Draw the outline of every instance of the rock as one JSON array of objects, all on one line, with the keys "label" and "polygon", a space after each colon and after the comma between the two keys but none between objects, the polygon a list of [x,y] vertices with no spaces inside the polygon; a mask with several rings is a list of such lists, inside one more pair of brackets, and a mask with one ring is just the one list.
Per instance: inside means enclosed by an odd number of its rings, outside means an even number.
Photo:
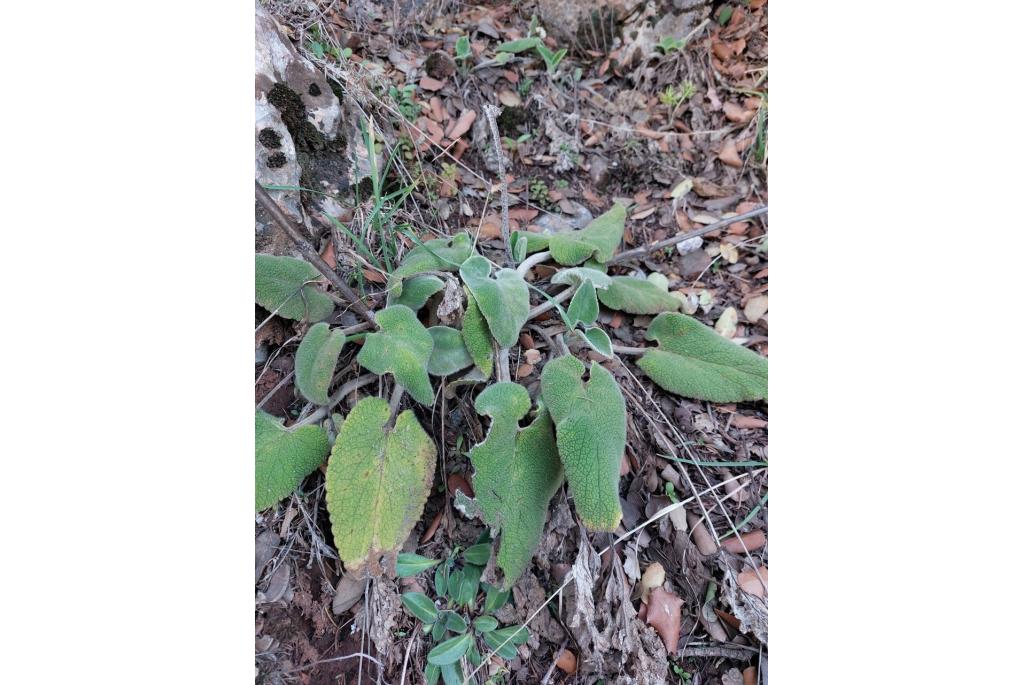
[{"label": "rock", "polygon": [[[320,72],[296,51],[272,16],[262,6],[256,5],[255,111],[256,180],[265,185],[304,186],[327,192],[347,190],[331,183],[347,178],[342,104]],[[256,251],[277,254],[294,254],[294,248],[287,238],[261,209],[256,211]],[[311,224],[303,209],[299,191],[268,191],[287,214],[313,236]],[[311,204],[320,211],[324,196],[313,196]]]},{"label": "rock", "polygon": [[644,0],[607,0],[598,6],[591,0],[539,0],[538,9],[544,28],[562,45],[569,45],[577,54],[585,54],[588,50],[606,53],[611,50],[622,19],[644,4]]},{"label": "rock", "polygon": [[710,16],[712,4],[711,0],[650,0],[640,13],[623,26],[623,37],[624,47],[622,60],[624,65],[631,65],[661,52],[655,47],[665,37],[683,40],[705,19]]}]

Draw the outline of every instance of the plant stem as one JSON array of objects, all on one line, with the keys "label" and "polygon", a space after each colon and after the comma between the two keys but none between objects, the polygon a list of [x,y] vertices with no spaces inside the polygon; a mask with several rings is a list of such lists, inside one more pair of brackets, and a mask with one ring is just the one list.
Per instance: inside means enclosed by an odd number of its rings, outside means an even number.
[{"label": "plant stem", "polygon": [[569,299],[576,290],[578,286],[570,286],[550,299],[531,310],[528,314],[527,320],[531,320],[543,313],[555,307],[555,304],[559,304],[567,299]]},{"label": "plant stem", "polygon": [[684,241],[716,231],[738,222],[745,221],[767,213],[768,207],[764,206],[736,216],[727,218],[697,230],[671,237],[654,243],[617,254],[607,261],[606,264],[613,264],[649,254],[658,250],[675,245]]},{"label": "plant stem", "polygon": [[631,355],[642,355],[649,349],[644,347],[635,347],[612,345],[613,351],[620,354]]},{"label": "plant stem", "polygon": [[320,271],[343,296],[357,313],[376,328],[376,323],[372,313],[357,295],[320,256],[317,252],[305,239],[292,220],[283,211],[257,180],[255,186],[256,199],[295,244],[304,258]]},{"label": "plant stem", "polygon": [[390,416],[386,426],[389,429],[393,427],[397,416],[401,401],[405,393],[405,388],[401,385],[396,383],[391,396],[389,404],[390,410]]},{"label": "plant stem", "polygon": [[534,254],[528,257],[518,266],[516,270],[519,276],[524,277],[529,270],[533,267],[548,260],[551,256],[550,251],[543,251]]},{"label": "plant stem", "polygon": [[365,374],[343,385],[329,399],[327,404],[319,408],[303,420],[297,423],[294,427],[314,424],[318,422],[329,415],[331,410],[343,400],[349,393],[366,385],[372,382],[378,378],[375,374]]},{"label": "plant stem", "polygon": [[510,382],[509,355],[509,348],[500,348],[497,356],[498,358],[497,362],[498,378],[499,382]]}]

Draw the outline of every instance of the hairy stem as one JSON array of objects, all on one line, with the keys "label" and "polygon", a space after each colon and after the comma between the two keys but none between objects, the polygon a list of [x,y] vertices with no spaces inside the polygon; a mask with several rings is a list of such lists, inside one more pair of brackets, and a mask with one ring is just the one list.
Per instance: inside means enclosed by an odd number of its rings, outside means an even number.
[{"label": "hairy stem", "polygon": [[559,304],[570,298],[577,288],[577,286],[572,286],[565,289],[545,302],[530,310],[528,314],[527,320],[531,320],[543,313],[555,307],[556,304]]},{"label": "hairy stem", "polygon": [[508,186],[505,173],[504,155],[496,121],[496,116],[501,113],[501,108],[489,104],[483,106],[483,111],[488,123],[495,147],[498,172],[500,179],[502,219],[501,230],[507,260],[510,265],[513,260],[510,243],[510,231]]},{"label": "hairy stem", "polygon": [[543,251],[534,254],[528,257],[518,266],[516,270],[519,276],[524,277],[531,268],[550,259],[551,255],[550,251]]},{"label": "hairy stem", "polygon": [[633,355],[641,355],[645,353],[648,348],[640,347],[635,347],[612,345],[612,350],[618,354]]},{"label": "hairy stem", "polygon": [[295,427],[314,424],[327,417],[332,409],[343,401],[344,398],[353,391],[362,387],[372,382],[378,378],[375,374],[365,374],[343,385],[329,399],[327,404],[321,407],[304,419],[296,424]]}]

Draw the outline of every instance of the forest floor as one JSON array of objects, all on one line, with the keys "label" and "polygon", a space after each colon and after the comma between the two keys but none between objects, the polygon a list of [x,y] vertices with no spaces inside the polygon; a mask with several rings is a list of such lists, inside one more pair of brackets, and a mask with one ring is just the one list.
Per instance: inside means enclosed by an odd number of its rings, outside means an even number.
[{"label": "forest floor", "polygon": [[[652,48],[620,39],[587,48],[560,45],[548,34],[547,46],[569,51],[552,73],[535,51],[521,52],[505,64],[490,64],[498,44],[529,36],[535,2],[448,3],[441,14],[424,7],[397,15],[391,2],[264,2],[298,50],[372,123],[380,138],[389,192],[402,189],[383,203],[392,232],[371,230],[368,215],[377,200],[349,189],[333,221],[318,222],[322,252],[333,264],[355,266],[353,284],[364,293],[379,292],[391,265],[413,244],[406,231],[424,239],[468,231],[484,252],[502,254],[500,181],[483,106],[502,107],[497,123],[510,164],[505,168],[512,230],[577,228],[618,202],[628,207],[623,249],[636,248],[767,205],[767,1],[711,2],[709,16],[684,43]],[[510,659],[495,658],[476,677],[478,683],[742,683],[767,682],[767,402],[720,404],[682,399],[655,386],[626,355],[612,361],[590,351],[618,379],[627,403],[627,443],[621,471],[622,533],[632,530],[675,501],[688,501],[682,508],[643,527],[601,555],[616,537],[587,532],[576,522],[565,487],[554,496],[540,548],[499,617],[509,623],[530,621],[531,639]],[[292,496],[256,517],[256,675],[258,683],[421,683],[429,644],[397,599],[404,589],[429,590],[420,579],[383,580],[337,601],[343,568],[334,551],[320,470]],[[767,214],[612,267],[612,273],[660,273],[683,303],[682,310],[764,357],[768,351],[768,275]],[[438,560],[476,543],[485,529],[453,507],[453,493],[471,490],[467,450],[485,437],[468,388],[457,388],[415,412],[438,446],[438,475],[424,513],[404,549]],[[291,423],[306,407],[290,381],[300,325],[257,308],[256,402]],[[533,320],[510,355],[512,374],[534,397],[558,316]],[[595,555],[590,626],[571,626],[579,583],[558,591],[569,569],[587,554]],[[602,310],[598,321],[619,347],[641,346],[651,317]],[[472,56],[456,61],[456,40],[468,35]],[[338,365],[357,374],[350,349]]]}]

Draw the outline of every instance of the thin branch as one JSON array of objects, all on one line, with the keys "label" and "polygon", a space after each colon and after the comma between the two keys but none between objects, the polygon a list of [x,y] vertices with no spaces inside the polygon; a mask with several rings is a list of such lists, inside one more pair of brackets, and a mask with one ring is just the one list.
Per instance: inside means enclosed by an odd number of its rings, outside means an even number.
[{"label": "thin branch", "polygon": [[613,264],[649,254],[658,250],[675,245],[684,241],[716,231],[738,222],[749,220],[767,213],[768,207],[764,206],[739,215],[727,218],[697,230],[671,237],[654,243],[617,254],[607,261],[606,264]]},{"label": "thin branch", "polygon": [[320,271],[342,295],[360,316],[376,327],[376,323],[373,315],[360,298],[337,274],[320,256],[317,252],[305,239],[292,220],[283,211],[257,180],[255,186],[256,199],[295,244],[304,258]]},{"label": "thin branch", "polygon": [[362,387],[376,380],[378,376],[374,374],[365,374],[345,384],[333,395],[328,399],[328,404],[321,407],[300,422],[296,423],[294,427],[314,424],[318,422],[329,415],[331,410],[342,401],[349,394],[353,391]]},{"label": "thin branch", "polygon": [[513,259],[510,242],[510,231],[508,186],[505,171],[503,150],[496,122],[496,116],[501,113],[501,108],[488,104],[483,106],[483,112],[488,122],[497,155],[496,161],[500,178],[502,219],[501,226],[501,232],[508,262],[512,263]]}]

